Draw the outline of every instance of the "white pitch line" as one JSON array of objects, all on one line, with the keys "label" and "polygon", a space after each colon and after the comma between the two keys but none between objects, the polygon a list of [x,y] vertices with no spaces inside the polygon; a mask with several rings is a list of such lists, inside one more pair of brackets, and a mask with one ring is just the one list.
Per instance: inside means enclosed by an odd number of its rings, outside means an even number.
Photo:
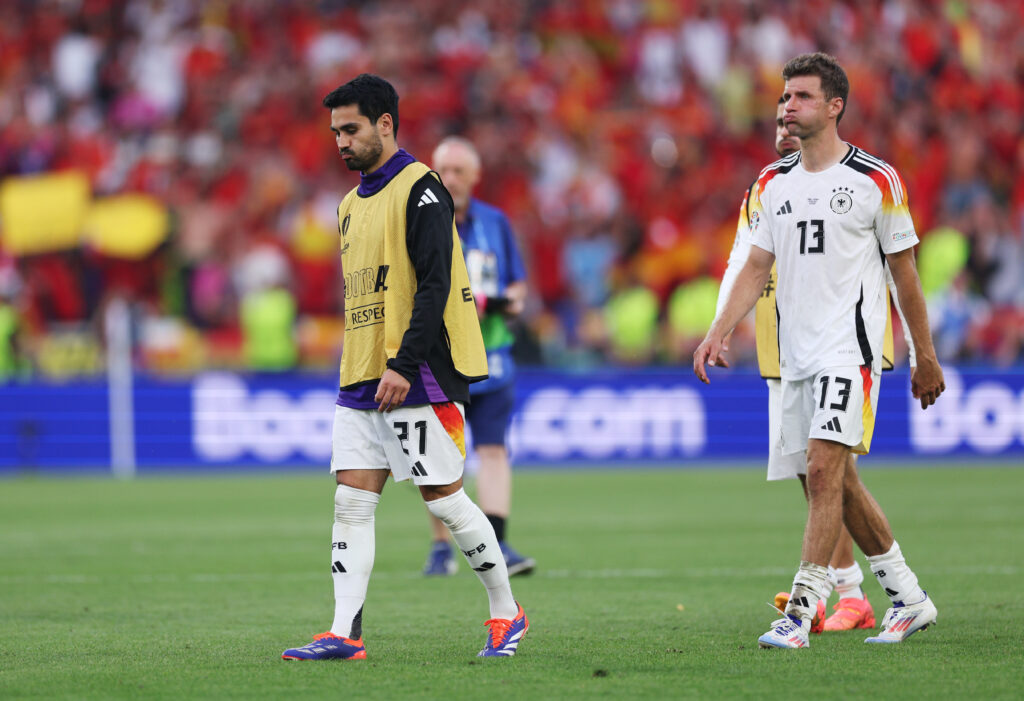
[{"label": "white pitch line", "polygon": [[[261,581],[272,582],[293,582],[327,580],[327,572],[277,573],[198,573],[183,575],[170,573],[158,574],[138,574],[125,577],[103,576],[80,574],[34,575],[0,575],[0,584],[15,585],[55,584],[60,585],[88,585],[110,583],[148,584],[157,583],[179,584],[184,583],[214,584]],[[792,569],[780,567],[756,568],[687,568],[680,570],[641,568],[577,570],[565,569],[539,570],[530,577],[544,579],[682,579],[782,577],[792,574]],[[971,566],[924,568],[917,569],[918,575],[971,575],[1018,576],[1024,573],[1024,568],[1012,565],[1000,566]],[[407,572],[379,572],[372,575],[375,580],[413,580],[423,578],[419,571],[411,570]]]}]

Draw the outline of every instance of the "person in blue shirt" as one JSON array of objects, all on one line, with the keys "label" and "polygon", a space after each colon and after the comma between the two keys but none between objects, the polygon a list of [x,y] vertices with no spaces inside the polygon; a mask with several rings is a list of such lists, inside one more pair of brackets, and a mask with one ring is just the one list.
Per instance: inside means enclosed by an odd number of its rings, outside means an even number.
[{"label": "person in blue shirt", "polygon": [[[463,248],[473,294],[476,301],[487,356],[489,379],[471,385],[471,401],[465,408],[479,462],[477,482],[478,503],[495,530],[510,575],[529,573],[535,568],[535,559],[522,555],[507,544],[506,535],[511,495],[511,471],[506,444],[506,433],[515,399],[512,348],[514,337],[508,321],[521,313],[526,295],[526,272],[508,219],[501,211],[472,197],[472,193],[481,176],[480,158],[473,144],[464,138],[452,136],[443,140],[434,151],[432,164],[453,198],[456,224]],[[433,544],[424,569],[425,575],[451,575],[457,567],[447,528],[437,518],[431,517]]]}]

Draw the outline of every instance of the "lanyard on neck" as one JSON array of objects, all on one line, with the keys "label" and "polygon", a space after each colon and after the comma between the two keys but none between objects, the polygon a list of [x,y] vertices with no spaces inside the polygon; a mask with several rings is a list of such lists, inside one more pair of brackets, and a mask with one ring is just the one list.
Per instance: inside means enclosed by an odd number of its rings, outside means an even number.
[{"label": "lanyard on neck", "polygon": [[467,212],[467,216],[471,218],[471,224],[469,234],[467,241],[467,246],[481,251],[486,254],[491,253],[491,248],[482,226],[481,221],[481,217],[475,216],[472,212],[472,203]]}]

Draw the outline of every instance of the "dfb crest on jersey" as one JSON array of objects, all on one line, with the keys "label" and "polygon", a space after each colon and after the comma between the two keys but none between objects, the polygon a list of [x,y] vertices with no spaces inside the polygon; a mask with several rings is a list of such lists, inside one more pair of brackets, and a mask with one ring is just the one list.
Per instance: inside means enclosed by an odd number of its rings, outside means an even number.
[{"label": "dfb crest on jersey", "polygon": [[848,212],[852,207],[853,202],[851,189],[843,187],[833,189],[834,194],[830,201],[830,207],[832,211],[838,214],[842,214]]}]

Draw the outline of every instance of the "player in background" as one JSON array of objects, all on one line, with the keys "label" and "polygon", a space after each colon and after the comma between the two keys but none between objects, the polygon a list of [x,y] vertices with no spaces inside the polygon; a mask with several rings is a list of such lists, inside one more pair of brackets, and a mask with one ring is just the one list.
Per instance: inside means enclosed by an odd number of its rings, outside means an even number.
[{"label": "player in background", "polygon": [[463,404],[469,400],[469,383],[486,378],[487,366],[476,310],[454,221],[451,196],[430,169],[397,146],[398,96],[388,81],[364,73],[324,97],[339,154],[349,169],[361,171],[360,184],[346,195],[338,209],[342,264],[345,274],[346,326],[333,431],[331,468],[337,482],[331,556],[336,609],[331,627],[305,646],[286,650],[281,657],[293,660],[366,659],[362,630],[363,608],[375,553],[374,513],[389,472],[398,480],[413,479],[429,508],[446,526],[486,590],[490,608],[489,631],[481,656],[512,656],[528,627],[526,615],[513,597],[506,568],[492,526],[461,488],[465,456]]},{"label": "player in background", "polygon": [[834,57],[819,53],[798,56],[784,66],[784,123],[791,134],[801,139],[801,149],[763,169],[751,200],[750,222],[752,247],[719,316],[694,354],[694,372],[708,383],[706,365],[720,364],[724,338],[756,303],[776,262],[782,405],[781,446],[784,455],[806,451],[809,508],[799,564],[785,613],[758,641],[762,647],[807,648],[812,616],[829,587],[827,567],[844,522],[892,603],[878,635],[865,639],[871,643],[898,643],[937,620],[937,610],[906,561],[881,508],[865,488],[848,456],[851,450],[861,454],[869,451],[875,419],[887,309],[882,255],[888,261],[916,350],[917,369],[911,381],[913,394],[925,409],[946,389],[930,336],[924,301],[912,251],[917,242],[902,180],[891,166],[839,138],[837,128],[850,93],[848,79]]},{"label": "player in background", "polygon": [[[481,177],[480,157],[472,143],[460,137],[447,137],[434,150],[432,163],[453,199],[457,229],[462,243],[487,355],[489,378],[470,387],[472,401],[466,408],[466,418],[471,428],[474,447],[480,461],[477,479],[477,498],[481,508],[494,529],[510,576],[530,573],[535,566],[535,559],[520,554],[507,543],[506,535],[511,499],[511,470],[506,445],[506,433],[515,400],[514,367],[511,351],[514,338],[507,321],[522,312],[526,295],[526,272],[509,222],[501,211],[472,197],[472,192]],[[424,569],[424,575],[451,575],[457,567],[447,528],[438,518],[431,516],[433,544]]]},{"label": "player in background", "polygon": [[[780,443],[781,419],[781,387],[775,294],[776,272],[773,266],[768,282],[755,305],[756,344],[759,368],[769,390],[769,432],[770,444],[767,477],[769,481],[798,478],[807,498],[806,471],[806,454],[801,452],[783,456]],[[873,610],[862,589],[864,575],[854,556],[852,539],[846,527],[842,525],[838,542],[829,563],[829,582],[840,597],[831,616],[825,617],[825,597],[820,600],[812,621],[811,632],[874,628],[876,621]],[[735,278],[746,261],[750,250],[749,203],[756,182],[745,192],[740,210],[736,236],[722,281],[715,316],[721,314]],[[775,150],[781,158],[800,150],[800,139],[790,134],[784,122],[784,102],[780,97],[776,117]],[[891,319],[889,314],[883,345],[883,371],[892,369],[894,354]],[[912,372],[916,364],[912,339],[904,319],[903,330],[908,347]],[[894,283],[886,266],[886,282],[902,320]],[[776,607],[783,612],[790,596],[788,591],[778,593],[775,598]],[[727,351],[731,334],[724,339],[723,352]],[[851,452],[847,459],[854,461],[857,457]]]}]

